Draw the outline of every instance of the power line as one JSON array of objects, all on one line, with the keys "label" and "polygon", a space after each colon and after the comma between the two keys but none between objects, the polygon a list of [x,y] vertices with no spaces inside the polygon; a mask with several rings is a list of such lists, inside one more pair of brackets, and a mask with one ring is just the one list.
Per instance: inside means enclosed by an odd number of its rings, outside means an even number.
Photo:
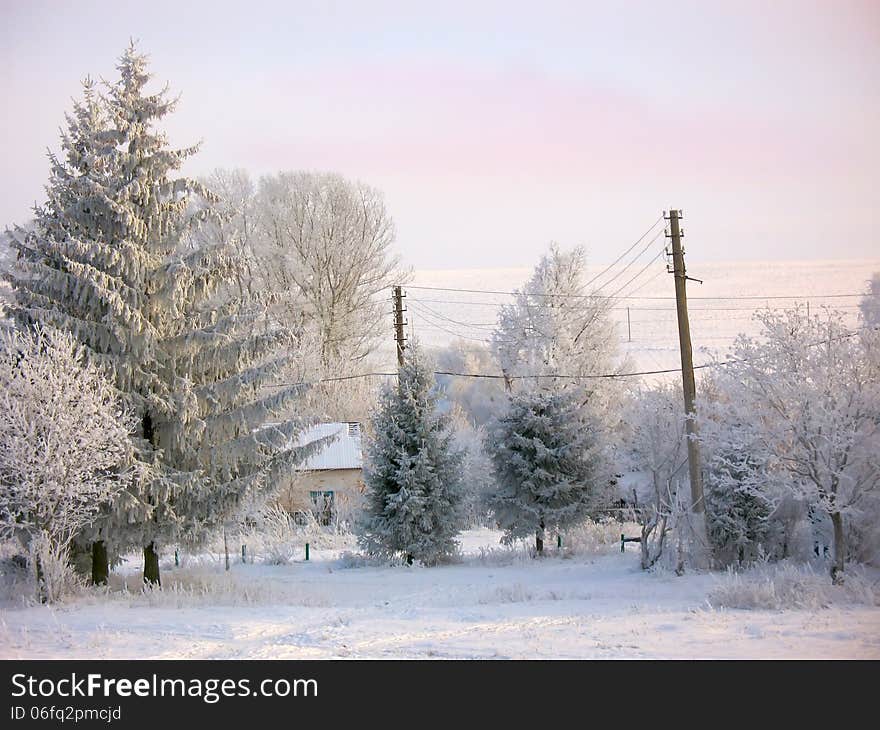
[{"label": "power line", "polygon": [[[690,300],[733,301],[740,300],[794,300],[840,298],[851,298],[869,296],[880,296],[872,292],[860,292],[856,293],[778,295],[722,296],[709,296],[689,297]],[[605,297],[595,294],[565,294],[529,293],[529,296],[556,298],[607,298],[649,300],[674,301],[676,297],[662,296],[617,296]],[[425,286],[408,285],[408,289],[470,293],[514,296],[522,292]],[[415,300],[419,301],[432,301],[440,303],[467,304],[481,304],[481,302],[429,300]],[[500,306],[504,303],[484,302],[482,304],[494,306]]]},{"label": "power line", "polygon": [[[618,263],[638,245],[643,240],[644,240],[663,218],[662,214],[658,218],[642,236],[607,267],[596,275],[585,284],[584,288],[588,287],[600,278]],[[620,272],[600,287],[600,290],[609,284],[638,259],[644,252],[644,250]],[[649,245],[659,236],[655,236],[645,249],[646,251]]]},{"label": "power line", "polygon": [[[500,380],[547,379],[580,380],[629,378],[672,373],[680,373],[680,368],[670,368],[646,371],[581,375],[546,374],[512,375],[477,373],[462,373],[451,371],[433,371],[434,376],[440,376]],[[352,375],[326,378],[311,382],[289,383],[280,383],[269,387],[306,387],[324,383],[371,377],[396,377],[398,373],[372,372]],[[806,347],[815,347],[854,337],[864,331],[880,331],[880,327],[862,327],[847,333],[807,344]],[[737,358],[695,365],[693,369],[703,369],[759,361],[771,355],[765,355],[753,358]]]},{"label": "power line", "polygon": [[[652,282],[662,274],[667,272],[663,269],[659,269],[655,274],[640,285],[635,289],[629,292],[626,297],[619,297],[624,299],[631,298],[638,291],[642,289],[648,284]],[[624,308],[617,308],[621,310]]]},{"label": "power line", "polygon": [[424,304],[419,300],[409,300],[413,303],[417,304],[416,311],[426,311],[441,319],[457,325],[476,328],[495,328],[498,323],[476,323],[462,322],[446,316],[430,307]]},{"label": "power line", "polygon": [[[665,249],[658,253],[658,255],[654,257],[634,276],[622,286],[616,290],[613,294],[608,297],[608,299],[615,299],[619,293],[626,288],[651,266],[655,261],[665,254]],[[623,299],[627,297],[619,297]]]},{"label": "power line", "polygon": [[[614,276],[597,289],[595,291],[598,293],[617,279],[639,260],[649,249],[664,232],[664,229],[660,229],[654,237],[650,239],[643,249],[623,268],[617,272]],[[617,290],[619,292],[624,287],[622,287]],[[613,295],[607,298],[613,298]]]},{"label": "power line", "polygon": [[[506,305],[502,302],[494,302],[463,300],[433,299],[421,299],[409,298],[410,302],[453,305],[458,306],[483,306],[499,308]],[[731,307],[699,307],[689,310],[693,312],[716,311],[757,311],[768,308],[761,305],[755,306]],[[627,296],[615,298],[620,299],[643,299],[631,296],[666,271],[661,269]],[[635,307],[628,307],[633,312],[645,311],[676,312],[674,307]],[[834,307],[838,309],[860,309],[860,304],[841,304]],[[802,301],[813,300],[820,297],[794,297],[784,297],[790,299],[798,299]],[[541,308],[551,309],[550,305],[540,305],[534,304],[529,306],[534,309]],[[610,307],[607,311],[626,311],[627,307]],[[781,311],[779,306],[772,311]],[[767,299],[767,297],[759,297],[755,299]],[[733,298],[714,298],[717,299],[737,299]],[[480,323],[487,327],[489,323]]]}]

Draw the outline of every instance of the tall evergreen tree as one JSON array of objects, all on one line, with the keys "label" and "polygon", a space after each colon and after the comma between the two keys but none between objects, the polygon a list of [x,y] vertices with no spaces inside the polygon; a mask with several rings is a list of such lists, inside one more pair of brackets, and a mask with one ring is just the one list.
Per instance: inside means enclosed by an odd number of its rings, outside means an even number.
[{"label": "tall evergreen tree", "polygon": [[96,522],[91,534],[98,577],[106,576],[106,550],[144,546],[144,581],[159,583],[158,547],[179,539],[202,539],[242,503],[275,484],[274,476],[306,455],[292,446],[303,423],[293,418],[268,428],[262,426],[286,411],[302,389],[296,385],[265,392],[275,382],[296,342],[293,333],[272,323],[258,302],[232,298],[228,284],[235,276],[237,264],[228,240],[196,245],[191,234],[212,212],[213,195],[200,184],[175,174],[197,147],[173,150],[155,125],[176,107],[166,88],[155,94],[147,93],[147,58],[131,45],[117,66],[121,78],[99,96],[90,82],[85,83],[84,101],[75,105],[62,138],[63,157],[52,156],[46,204],[37,209],[35,230],[17,235],[18,271],[10,277],[16,294],[15,315],[24,324],[48,323],[72,332],[112,372],[116,385],[138,417],[137,454],[145,468],[140,483],[116,500],[112,511]]},{"label": "tall evergreen tree", "polygon": [[372,420],[373,437],[368,444],[365,476],[368,498],[361,530],[361,544],[371,553],[384,556],[403,555],[409,564],[415,559],[431,565],[456,552],[455,538],[462,528],[464,519],[461,467],[463,454],[453,446],[454,434],[448,417],[437,410],[437,395],[433,375],[415,345],[408,350],[405,364],[399,369],[398,384],[384,388]]},{"label": "tall evergreen tree", "polygon": [[536,551],[542,553],[546,529],[561,530],[584,519],[604,491],[601,453],[596,440],[596,428],[580,405],[577,390],[524,390],[511,394],[507,411],[499,418],[492,431],[489,445],[499,486],[497,494],[489,501],[497,520],[505,532],[503,541],[509,543],[532,534],[536,535]]}]

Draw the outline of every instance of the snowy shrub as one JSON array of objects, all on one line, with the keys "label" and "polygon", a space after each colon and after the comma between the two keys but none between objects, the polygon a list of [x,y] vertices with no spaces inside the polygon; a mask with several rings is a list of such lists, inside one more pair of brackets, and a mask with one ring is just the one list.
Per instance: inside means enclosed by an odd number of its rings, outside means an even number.
[{"label": "snowy shrub", "polygon": [[0,601],[4,602],[17,601],[23,597],[32,593],[31,585],[32,581],[32,575],[29,569],[29,560],[27,555],[22,552],[21,544],[17,541],[6,540],[0,542]]},{"label": "snowy shrub", "polygon": [[640,534],[640,524],[633,522],[619,522],[615,520],[596,521],[588,520],[583,523],[572,527],[563,532],[563,548],[565,556],[585,556],[605,554],[611,551],[619,551],[621,534],[631,537]]},{"label": "snowy shrub", "polygon": [[69,545],[61,544],[47,532],[32,537],[28,546],[30,562],[33,567],[35,580],[38,587],[38,596],[40,600],[51,603],[57,602],[66,596],[74,594],[85,587],[85,579],[72,568],[69,557]]},{"label": "snowy shrub", "polygon": [[336,562],[337,566],[342,569],[352,569],[370,567],[382,567],[392,565],[401,565],[405,564],[405,560],[401,557],[396,560],[368,555],[350,550],[344,550]]},{"label": "snowy shrub", "polygon": [[525,564],[535,558],[534,547],[529,545],[524,541],[518,541],[507,545],[489,547],[481,546],[478,551],[469,562],[481,565],[502,567],[517,564]]},{"label": "snowy shrub", "polygon": [[[232,562],[240,562],[240,548],[245,544],[248,561],[276,565],[285,565],[305,558],[305,544],[309,544],[311,550],[350,550],[356,546],[358,538],[340,524],[322,525],[311,512],[301,513],[297,519],[284,509],[276,506],[265,508],[255,515],[247,528],[229,534],[228,539]],[[222,558],[224,549],[223,538],[219,537],[210,547],[212,552]]]},{"label": "snowy shrub", "polygon": [[532,601],[534,597],[531,591],[520,583],[515,583],[510,585],[498,586],[489,591],[481,593],[477,599],[477,604],[518,603]]},{"label": "snowy shrub", "polygon": [[293,539],[296,529],[295,523],[291,515],[286,511],[277,507],[266,510],[259,523],[258,540],[253,541],[259,544],[254,546],[254,549],[258,549],[264,562],[271,565],[285,565],[291,562],[296,556],[296,546]]},{"label": "snowy shrub", "polygon": [[872,495],[871,499],[867,499],[859,513],[849,516],[846,522],[848,538],[849,559],[856,562],[871,565],[880,565],[880,495]]},{"label": "snowy shrub", "polygon": [[[680,571],[686,559],[689,536],[682,532],[686,528],[687,506],[684,499],[687,460],[685,426],[681,392],[677,385],[659,384],[632,392],[626,404],[618,449],[621,463],[638,477],[638,485],[633,487],[634,496],[639,506],[638,517],[640,528],[640,559],[642,569],[649,569],[661,562],[674,563]],[[673,542],[677,548],[673,554],[669,549]]]},{"label": "snowy shrub", "polygon": [[99,594],[106,600],[113,602],[123,602],[131,606],[147,605],[153,607],[180,608],[223,606],[248,606],[281,604],[286,605],[324,607],[332,605],[330,598],[322,593],[309,593],[298,585],[281,582],[269,576],[256,577],[231,571],[227,572],[218,567],[209,568],[203,566],[190,569],[180,569],[167,572],[161,586],[144,584],[135,576],[112,576],[110,580],[110,591]]},{"label": "snowy shrub", "polygon": [[17,539],[27,549],[42,600],[55,601],[76,582],[69,564],[71,543],[109,505],[135,474],[130,470],[133,458],[129,434],[133,426],[133,418],[121,408],[118,396],[102,370],[87,362],[83,348],[70,336],[54,329],[0,333],[0,478],[0,537]]},{"label": "snowy shrub", "polygon": [[809,564],[796,565],[788,561],[777,563],[764,563],[754,568],[740,572],[729,568],[708,595],[708,601],[713,607],[781,610],[792,609],[818,610],[836,604],[880,605],[880,581],[871,578],[864,570],[853,569],[847,572],[846,581],[841,585],[832,585]]}]

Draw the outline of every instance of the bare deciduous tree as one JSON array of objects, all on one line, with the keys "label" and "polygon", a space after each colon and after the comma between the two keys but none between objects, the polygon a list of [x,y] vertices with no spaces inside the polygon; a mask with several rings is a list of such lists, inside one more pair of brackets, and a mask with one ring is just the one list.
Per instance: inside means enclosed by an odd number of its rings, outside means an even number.
[{"label": "bare deciduous tree", "polygon": [[359,361],[369,355],[382,331],[388,308],[385,293],[395,283],[399,283],[398,260],[390,251],[396,231],[380,192],[360,182],[351,182],[336,174],[297,172],[265,177],[261,180],[257,196],[262,228],[261,239],[254,250],[271,285],[294,293],[320,332],[323,364]]}]

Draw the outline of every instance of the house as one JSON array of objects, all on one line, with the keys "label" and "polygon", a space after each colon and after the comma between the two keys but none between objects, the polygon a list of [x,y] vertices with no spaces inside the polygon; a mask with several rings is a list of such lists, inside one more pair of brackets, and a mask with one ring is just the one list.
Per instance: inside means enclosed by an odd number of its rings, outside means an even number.
[{"label": "house", "polygon": [[279,505],[296,516],[311,511],[321,524],[328,525],[335,519],[348,522],[360,508],[365,491],[362,468],[361,431],[359,423],[338,422],[317,424],[305,430],[298,440],[298,445],[305,445],[322,438],[335,437],[324,448],[320,449],[297,467],[289,482],[282,490],[278,500]]}]

